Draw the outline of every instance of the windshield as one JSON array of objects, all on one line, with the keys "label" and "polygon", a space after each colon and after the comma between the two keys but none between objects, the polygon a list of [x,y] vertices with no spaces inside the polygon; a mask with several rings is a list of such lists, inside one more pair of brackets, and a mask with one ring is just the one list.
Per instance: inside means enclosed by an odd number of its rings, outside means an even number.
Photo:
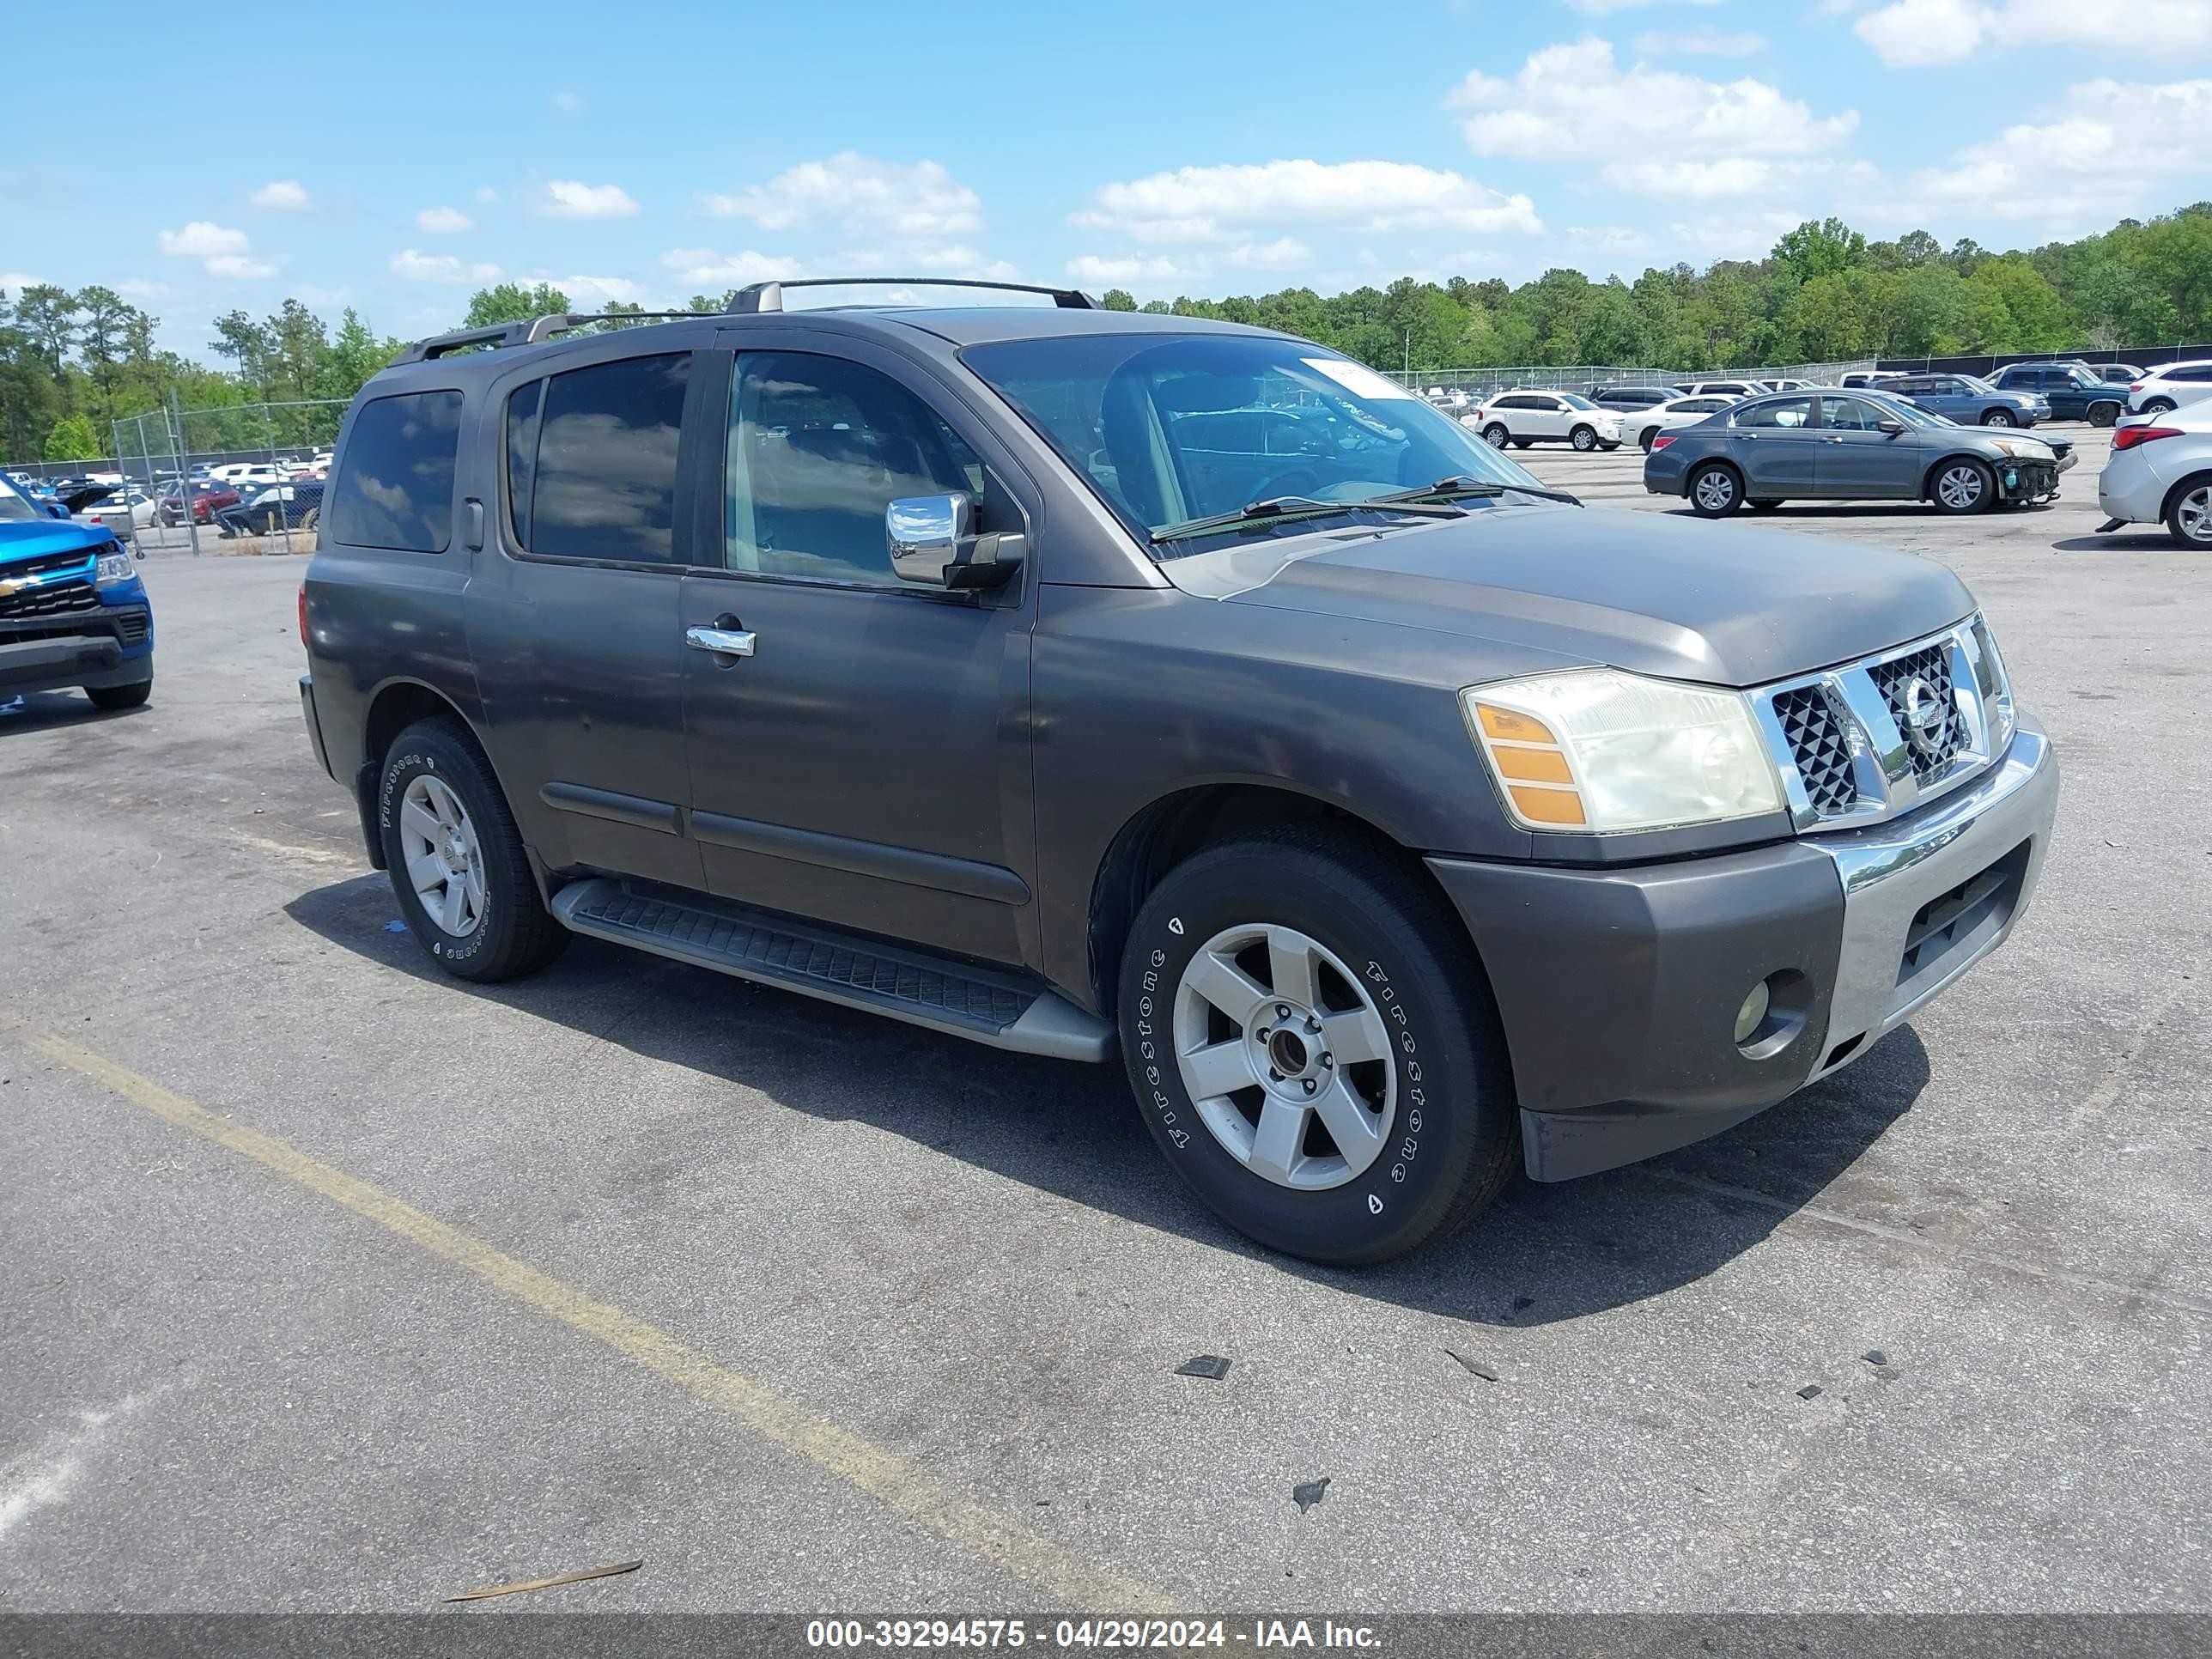
[{"label": "windshield", "polygon": [[1579,394],[1567,393],[1560,393],[1561,399],[1571,407],[1588,410],[1595,409],[1598,406],[1588,398]]},{"label": "windshield", "polygon": [[1887,412],[1911,425],[1924,428],[1950,427],[1959,424],[1947,417],[1936,415],[1896,395],[1874,392],[1875,395]]},{"label": "windshield", "polygon": [[2094,388],[2103,384],[2098,377],[2085,368],[2076,367],[2069,371],[2069,377],[2071,384],[2079,388]]},{"label": "windshield", "polygon": [[0,477],[0,523],[33,521],[47,516],[38,508],[11,479]]},{"label": "windshield", "polygon": [[1998,389],[1989,381],[1972,375],[1960,375],[1956,378],[1972,392],[1979,394],[1995,393]]},{"label": "windshield", "polygon": [[[1538,481],[1460,423],[1369,368],[1309,343],[1280,337],[1141,333],[1037,338],[969,347],[962,359],[1033,426],[1142,542],[1161,531],[1283,496],[1351,505],[1454,477],[1535,489]],[[1265,533],[1262,521],[1155,547],[1155,556],[1176,557],[1240,534]],[[1282,526],[1288,534],[1313,527],[1309,517]]]}]

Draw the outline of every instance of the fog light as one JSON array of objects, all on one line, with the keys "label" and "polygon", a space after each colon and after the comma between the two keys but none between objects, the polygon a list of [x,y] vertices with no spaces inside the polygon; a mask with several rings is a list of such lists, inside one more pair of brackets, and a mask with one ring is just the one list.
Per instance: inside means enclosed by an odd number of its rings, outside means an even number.
[{"label": "fog light", "polygon": [[1754,985],[1740,1006],[1735,1018],[1734,1031],[1735,1040],[1739,1046],[1747,1042],[1765,1020],[1770,1006],[1770,993],[1767,982],[1763,980]]}]

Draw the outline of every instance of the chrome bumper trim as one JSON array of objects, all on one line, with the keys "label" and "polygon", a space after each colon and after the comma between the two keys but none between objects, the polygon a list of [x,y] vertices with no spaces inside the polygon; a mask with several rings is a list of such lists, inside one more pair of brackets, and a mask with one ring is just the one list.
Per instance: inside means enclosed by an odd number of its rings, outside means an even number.
[{"label": "chrome bumper trim", "polygon": [[[2027,907],[2048,847],[2060,785],[2056,752],[2041,726],[2024,712],[2005,754],[1975,783],[1905,818],[1860,830],[1806,836],[1803,842],[1832,859],[1845,901],[1843,933],[1826,1035],[1807,1081],[1841,1070],[2002,942]],[[1955,943],[1923,982],[1904,983],[1899,970],[1913,920],[1924,905],[1969,881],[2027,842],[2030,848],[2011,904],[1983,918]],[[1826,1058],[1854,1036],[1862,1038],[1833,1066]]]}]

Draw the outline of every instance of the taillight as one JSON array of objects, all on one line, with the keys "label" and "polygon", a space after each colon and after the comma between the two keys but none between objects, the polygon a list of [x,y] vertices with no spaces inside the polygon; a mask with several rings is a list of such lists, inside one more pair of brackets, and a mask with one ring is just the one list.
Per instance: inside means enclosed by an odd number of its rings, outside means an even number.
[{"label": "taillight", "polygon": [[2130,383],[2128,389],[2131,394],[2142,391],[2146,383],[2141,380]]},{"label": "taillight", "polygon": [[307,642],[307,584],[303,581],[299,588],[297,607],[299,635],[304,646]]},{"label": "taillight", "polygon": [[2124,452],[2157,440],[2184,435],[2180,428],[2151,426],[2116,428],[2112,443],[2113,452]]},{"label": "taillight", "polygon": [[1650,445],[1650,450],[1655,453],[1669,446],[1674,440],[1673,436],[1668,434],[1659,434],[1653,437]]}]

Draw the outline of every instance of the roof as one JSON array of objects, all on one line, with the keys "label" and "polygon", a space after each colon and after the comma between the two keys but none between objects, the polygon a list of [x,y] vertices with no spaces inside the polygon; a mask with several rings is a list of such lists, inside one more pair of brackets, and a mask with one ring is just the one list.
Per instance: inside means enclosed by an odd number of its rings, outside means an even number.
[{"label": "roof", "polygon": [[[935,335],[959,347],[1012,340],[1113,334],[1211,334],[1279,337],[1278,331],[1201,318],[1160,313],[1020,306],[990,306],[962,307],[869,307],[837,310],[839,317],[875,317]],[[793,311],[773,319],[786,322],[808,313]]]}]

